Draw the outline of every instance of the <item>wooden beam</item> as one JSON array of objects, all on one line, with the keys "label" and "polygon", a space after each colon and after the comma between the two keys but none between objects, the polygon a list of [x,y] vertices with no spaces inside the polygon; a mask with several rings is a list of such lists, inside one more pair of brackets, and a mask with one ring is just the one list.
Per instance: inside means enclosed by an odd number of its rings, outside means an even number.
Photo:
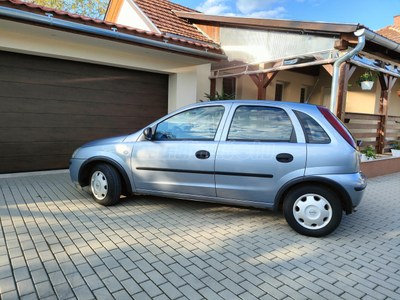
[{"label": "wooden beam", "polygon": [[265,89],[263,88],[263,84],[265,75],[264,73],[260,73],[258,77],[259,77],[259,81],[257,85],[258,89],[257,98],[257,100],[265,100]]},{"label": "wooden beam", "polygon": [[341,39],[336,41],[335,40],[334,47],[335,49],[340,50],[346,50],[348,48],[348,44],[349,44],[347,40],[343,39]]},{"label": "wooden beam", "polygon": [[264,89],[267,88],[267,87],[272,81],[278,73],[278,71],[274,72],[268,73],[266,73],[264,77],[263,86]]},{"label": "wooden beam", "polygon": [[356,43],[357,45],[358,41],[358,37],[353,34],[355,33],[341,33],[341,39],[344,40],[348,41],[350,43]]},{"label": "wooden beam", "polygon": [[345,63],[340,67],[339,76],[338,96],[337,101],[336,116],[343,121],[345,116],[345,111],[347,100],[348,83],[350,76],[350,65],[349,63]]},{"label": "wooden beam", "polygon": [[386,135],[387,127],[388,114],[389,104],[390,97],[393,86],[397,79],[398,78],[385,74],[379,74],[379,81],[381,85],[380,103],[379,108],[379,113],[383,119],[379,123],[378,121],[379,126],[378,130],[379,136],[377,139],[377,153],[382,154],[384,151]]},{"label": "wooden beam", "polygon": [[325,64],[321,66],[331,75],[332,77],[333,75],[333,65],[331,64]]},{"label": "wooden beam", "polygon": [[215,97],[216,93],[216,79],[210,79],[210,95],[213,97]]},{"label": "wooden beam", "polygon": [[250,77],[257,87],[258,87],[259,83],[259,76],[257,74],[248,75],[250,76]]}]

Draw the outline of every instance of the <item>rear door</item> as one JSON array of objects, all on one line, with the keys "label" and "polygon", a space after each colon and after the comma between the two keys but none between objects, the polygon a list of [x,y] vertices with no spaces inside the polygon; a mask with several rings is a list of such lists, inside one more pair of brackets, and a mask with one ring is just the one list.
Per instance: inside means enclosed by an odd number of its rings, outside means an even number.
[{"label": "rear door", "polygon": [[225,126],[216,157],[215,172],[217,197],[226,198],[255,202],[264,202],[265,206],[272,205],[275,196],[280,187],[289,180],[304,175],[306,160],[306,145],[301,127],[293,112],[276,106],[258,105],[233,105],[230,115],[231,122]]}]

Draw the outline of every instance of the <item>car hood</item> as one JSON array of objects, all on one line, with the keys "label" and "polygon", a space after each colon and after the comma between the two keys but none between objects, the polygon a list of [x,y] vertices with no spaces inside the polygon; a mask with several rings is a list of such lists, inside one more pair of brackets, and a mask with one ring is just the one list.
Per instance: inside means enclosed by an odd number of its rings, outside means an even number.
[{"label": "car hood", "polygon": [[123,135],[112,137],[96,140],[88,143],[82,146],[82,148],[97,146],[101,145],[110,144],[120,143],[124,141],[129,135],[130,134],[127,134]]}]

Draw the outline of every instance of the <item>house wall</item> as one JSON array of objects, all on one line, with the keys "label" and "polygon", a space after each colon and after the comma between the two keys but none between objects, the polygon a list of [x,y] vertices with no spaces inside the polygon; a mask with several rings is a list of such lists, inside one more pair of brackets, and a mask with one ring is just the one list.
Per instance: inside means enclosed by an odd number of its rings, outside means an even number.
[{"label": "house wall", "polygon": [[[301,88],[304,87],[307,89],[307,93],[310,93],[314,84],[314,76],[302,75],[298,73],[287,71],[280,71],[266,89],[266,100],[275,100],[275,92],[276,84],[280,83],[284,85],[283,97],[283,101],[292,102],[299,102],[300,100]],[[245,75],[238,78],[236,84],[237,82],[237,100],[252,100],[257,99],[257,95],[258,91],[256,86],[250,77]]]},{"label": "house wall", "polygon": [[[173,110],[185,105],[197,102],[204,93],[209,93],[209,82],[210,64],[207,60],[141,47],[126,44],[102,39],[45,28],[4,20],[0,20],[0,50],[43,56],[78,61],[139,70],[161,73],[170,75],[169,105],[169,109]],[[178,86],[183,82],[192,88],[185,88],[183,92],[178,92],[183,88]],[[177,77],[188,77],[183,81],[174,79]]]}]

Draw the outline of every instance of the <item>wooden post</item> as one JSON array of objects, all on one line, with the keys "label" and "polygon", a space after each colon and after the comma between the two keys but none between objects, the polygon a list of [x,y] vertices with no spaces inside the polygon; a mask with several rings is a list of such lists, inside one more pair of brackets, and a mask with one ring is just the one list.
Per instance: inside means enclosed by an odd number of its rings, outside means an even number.
[{"label": "wooden post", "polygon": [[275,76],[277,75],[278,71],[273,72],[269,73],[265,73],[255,74],[249,75],[250,77],[256,85],[258,89],[257,96],[257,100],[265,100],[266,98],[266,90],[267,86],[271,83]]},{"label": "wooden post", "polygon": [[382,115],[382,118],[379,125],[378,132],[379,134],[377,146],[377,153],[383,154],[385,145],[386,133],[387,128],[388,112],[391,90],[393,86],[397,79],[397,78],[389,75],[380,73],[379,76],[379,80],[381,87],[380,101],[379,110],[379,114]]},{"label": "wooden post", "polygon": [[[214,78],[215,79],[210,79],[210,95],[213,97],[215,97],[216,93],[216,79]],[[214,77],[215,76],[217,72],[213,72]]]},{"label": "wooden post", "polygon": [[210,95],[213,97],[215,97],[216,93],[216,79],[214,78],[215,79],[210,79]]},{"label": "wooden post", "polygon": [[348,82],[350,78],[354,72],[356,68],[355,66],[350,66],[350,64],[349,63],[345,63],[340,67],[339,76],[338,97],[337,101],[336,116],[343,121],[344,121],[345,116],[345,112],[347,100]]}]

